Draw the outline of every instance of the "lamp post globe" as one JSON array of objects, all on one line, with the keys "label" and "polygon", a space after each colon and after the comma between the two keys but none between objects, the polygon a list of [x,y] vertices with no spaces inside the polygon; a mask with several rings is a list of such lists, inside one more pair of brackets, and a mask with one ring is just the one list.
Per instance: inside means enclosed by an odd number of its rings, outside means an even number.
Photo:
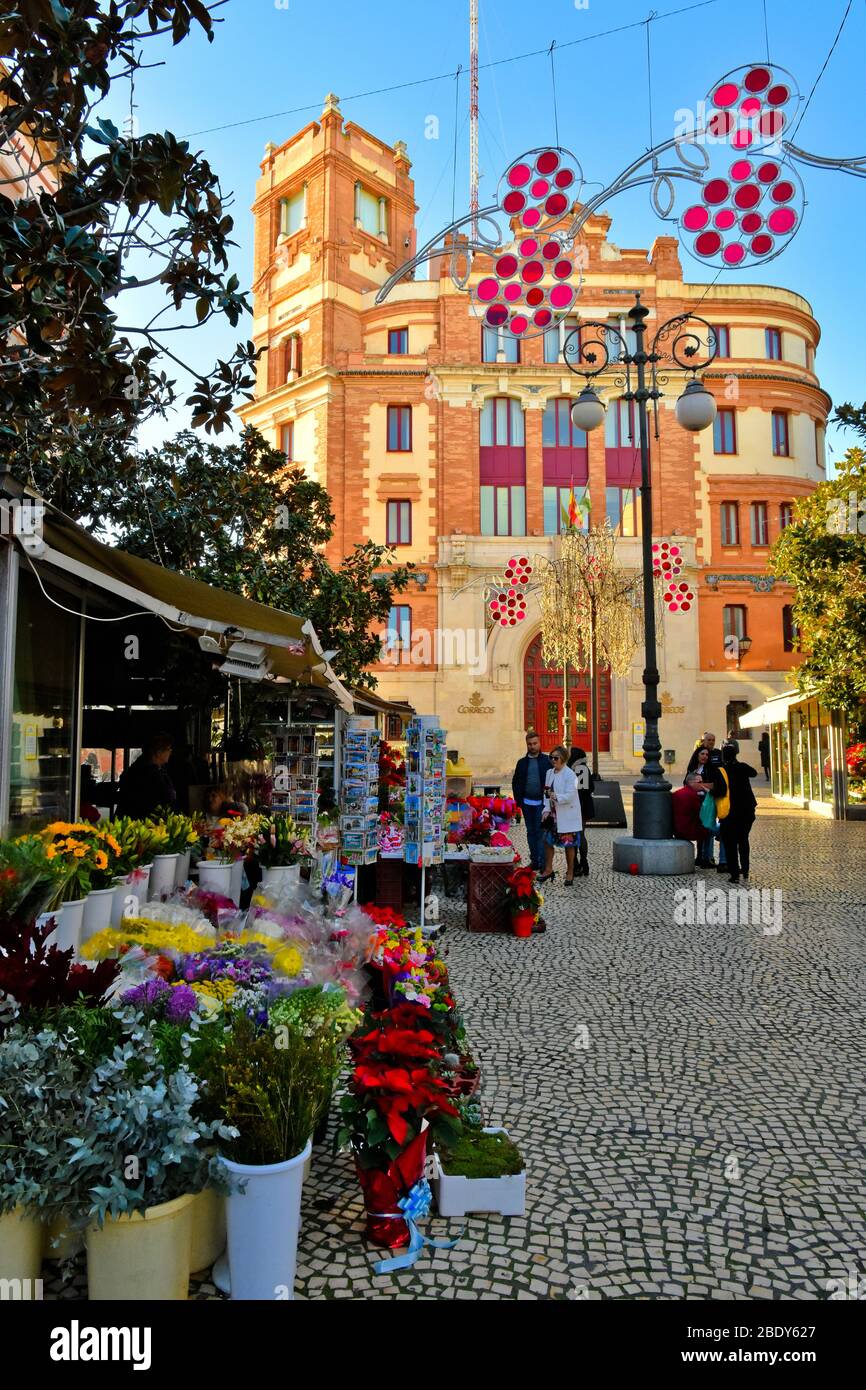
[{"label": "lamp post globe", "polygon": [[682,394],[677,400],[675,409],[677,420],[681,427],[692,432],[702,431],[710,426],[716,418],[717,410],[715,399],[698,379],[693,379],[686,386]]},{"label": "lamp post globe", "polygon": [[605,416],[605,407],[593,388],[588,383],[581,392],[571,410],[571,418],[575,427],[586,432],[591,432],[597,428],[603,423]]}]

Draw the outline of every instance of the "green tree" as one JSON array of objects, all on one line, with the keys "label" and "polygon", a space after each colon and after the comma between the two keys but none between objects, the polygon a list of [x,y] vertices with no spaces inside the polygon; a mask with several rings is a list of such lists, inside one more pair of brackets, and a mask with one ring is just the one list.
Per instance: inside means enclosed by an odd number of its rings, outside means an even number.
[{"label": "green tree", "polygon": [[857,715],[866,696],[866,453],[859,447],[848,450],[835,478],[820,484],[815,492],[797,503],[794,522],[782,532],[771,553],[770,566],[773,572],[796,587],[794,610],[805,659],[795,673],[799,690],[817,696],[826,707]]},{"label": "green tree", "polygon": [[164,413],[178,397],[177,382],[167,374],[176,367],[191,375],[192,424],[217,432],[229,422],[237,394],[252,386],[256,348],[249,342],[239,344],[231,358],[205,373],[185,360],[176,344],[216,314],[237,325],[250,307],[227,263],[233,222],[217,177],[206,160],[173,134],[123,131],[99,112],[103,101],[133,80],[155,38],[168,34],[176,46],[196,27],[213,40],[212,5],[188,0],[18,0],[3,5],[0,21],[0,145],[13,172],[0,182],[0,458],[26,479],[37,461],[100,438],[100,452],[116,448],[143,419]]},{"label": "green tree", "polygon": [[72,514],[104,539],[153,562],[311,620],[325,647],[339,652],[332,665],[339,676],[352,684],[375,685],[366,668],[380,657],[379,630],[386,620],[395,594],[407,586],[410,569],[393,564],[393,551],[369,541],[356,545],[335,569],[323,553],[333,534],[334,519],[327,490],[291,464],[256,431],[248,427],[237,441],[221,447],[187,431],[153,450],[125,456],[119,469],[104,462],[93,466],[78,452],[44,464],[34,479],[47,500],[61,506],[66,497]]}]

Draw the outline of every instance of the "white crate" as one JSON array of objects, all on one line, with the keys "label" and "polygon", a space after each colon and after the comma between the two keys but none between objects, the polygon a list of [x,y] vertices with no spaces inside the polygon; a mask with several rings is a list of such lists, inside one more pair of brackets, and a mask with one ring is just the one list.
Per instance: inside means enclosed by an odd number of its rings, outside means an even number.
[{"label": "white crate", "polygon": [[[439,1214],[444,1217],[463,1216],[472,1213],[496,1213],[506,1216],[523,1216],[525,1212],[525,1169],[521,1173],[491,1178],[470,1178],[445,1173],[435,1149],[432,1156],[433,1168],[431,1183]],[[508,1133],[502,1127],[485,1127],[484,1133]]]}]

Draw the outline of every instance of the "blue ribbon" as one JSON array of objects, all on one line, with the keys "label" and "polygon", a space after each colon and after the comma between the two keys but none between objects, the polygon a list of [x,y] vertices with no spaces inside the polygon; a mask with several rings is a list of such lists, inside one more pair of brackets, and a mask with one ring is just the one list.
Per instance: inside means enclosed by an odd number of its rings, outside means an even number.
[{"label": "blue ribbon", "polygon": [[377,1213],[377,1216],[405,1220],[411,1236],[409,1246],[398,1256],[379,1261],[374,1268],[378,1275],[412,1267],[425,1245],[438,1249],[449,1249],[454,1247],[462,1236],[463,1231],[454,1239],[449,1241],[437,1240],[427,1237],[418,1229],[417,1221],[428,1215],[432,1202],[432,1193],[427,1179],[423,1176],[398,1203],[399,1211],[391,1213]]}]

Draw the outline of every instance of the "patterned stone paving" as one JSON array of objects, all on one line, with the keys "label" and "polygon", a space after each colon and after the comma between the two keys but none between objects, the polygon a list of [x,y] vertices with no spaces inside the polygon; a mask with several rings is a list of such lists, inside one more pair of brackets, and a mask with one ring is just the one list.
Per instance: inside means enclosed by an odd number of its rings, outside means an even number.
[{"label": "patterned stone paving", "polygon": [[[612,874],[610,844],[616,831],[591,830],[590,877],[565,888],[560,872],[545,901],[546,934],[527,940],[467,933],[461,903],[446,903],[443,945],[483,1074],[482,1099],[487,1121],[505,1124],[528,1159],[526,1219],[472,1215],[455,1250],[423,1252],[413,1270],[382,1277],[372,1267],[383,1254],[365,1245],[360,1192],[348,1157],[318,1149],[305,1195],[296,1295],[300,1299],[827,1299],[834,1280],[848,1281],[865,1271],[862,1077],[864,1073],[863,930],[866,920],[866,825],[831,822],[772,803],[762,790],[753,848],[752,887],[781,890],[781,917],[750,925],[676,925],[675,891],[696,886],[696,878],[646,880]],[[48,1282],[47,1296],[83,1297],[82,1269],[70,1283]],[[425,1227],[430,1235],[453,1237],[463,1223],[433,1219]],[[725,875],[702,874],[708,890],[729,887]],[[195,1282],[193,1297],[218,1297],[209,1282]]]}]

